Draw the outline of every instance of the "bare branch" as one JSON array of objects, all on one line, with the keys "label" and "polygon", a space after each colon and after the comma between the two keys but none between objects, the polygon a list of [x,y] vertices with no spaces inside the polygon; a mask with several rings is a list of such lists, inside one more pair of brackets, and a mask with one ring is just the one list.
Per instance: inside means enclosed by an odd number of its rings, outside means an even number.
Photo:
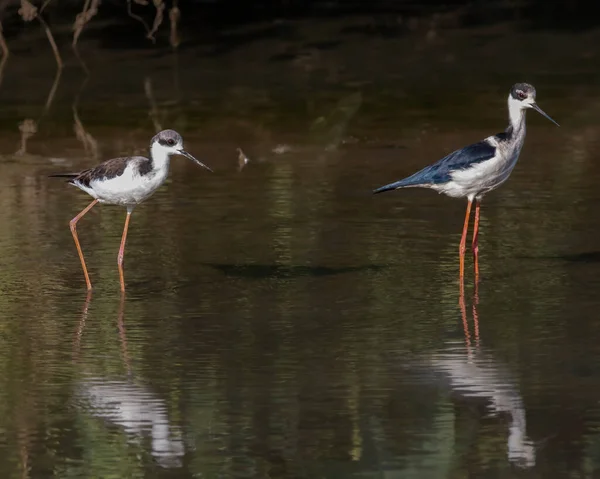
[{"label": "bare branch", "polygon": [[25,22],[29,22],[37,17],[37,8],[31,3],[27,0],[21,0],[21,7],[18,11],[18,14],[22,17]]},{"label": "bare branch", "polygon": [[156,13],[152,28],[147,34],[147,38],[150,39],[154,43],[156,40],[154,36],[161,24],[163,20],[163,14],[165,7],[163,0],[153,0],[154,5],[156,9]]},{"label": "bare branch", "polygon": [[77,15],[73,27],[74,33],[72,43],[73,47],[77,46],[78,39],[82,32],[86,24],[90,21],[92,17],[96,15],[98,11],[99,0],[86,0],[83,10]]},{"label": "bare branch", "polygon": [[[147,33],[150,31],[150,30],[147,24],[143,18],[133,13],[131,0],[127,0],[127,11],[129,16],[134,19],[140,22],[144,27]],[[137,3],[143,5],[147,5],[147,2],[143,3],[142,3],[138,0],[134,0],[136,4]]]},{"label": "bare branch", "polygon": [[179,46],[180,40],[178,30],[178,24],[181,14],[179,9],[175,0],[172,7],[169,12],[170,26],[171,30],[170,31],[170,42],[171,46],[175,49]]},{"label": "bare branch", "polygon": [[40,15],[52,0],[45,0],[41,7],[40,7],[39,11]]},{"label": "bare branch", "polygon": [[21,133],[21,144],[19,150],[14,154],[20,156],[27,153],[27,143],[28,139],[37,133],[37,122],[32,119],[24,119],[19,125],[19,129]]},{"label": "bare branch", "polygon": [[4,71],[8,58],[8,56],[6,55],[4,56],[3,56],[1,61],[0,62],[0,84],[2,83],[3,79]]},{"label": "bare branch", "polygon": [[79,52],[77,47],[78,39],[87,23],[97,14],[100,0],[86,0],[83,10],[77,15],[73,26],[74,34],[73,33],[72,47],[77,58],[85,72],[89,75],[89,71]]},{"label": "bare branch", "polygon": [[63,63],[57,46],[53,36],[49,27],[42,17],[38,15],[38,20],[39,20],[46,33],[48,40],[51,45],[55,58],[58,68],[61,69],[63,68]]},{"label": "bare branch", "polygon": [[[32,3],[27,0],[21,0],[21,7],[18,11],[18,14],[22,17],[25,22],[29,22],[36,18],[37,18],[45,32],[52,49],[59,69],[63,69],[63,63],[57,46],[51,31],[49,27],[42,17],[38,13],[38,9]],[[47,6],[51,0],[48,0],[44,3],[43,8]]]},{"label": "bare branch", "polygon": [[[0,83],[2,83],[2,79],[4,76],[4,67],[6,66],[6,62],[10,54],[10,50],[8,49],[8,45],[6,42],[6,38],[4,38],[4,27],[0,21],[0,49],[2,52],[2,60],[0,63]],[[6,3],[0,7],[2,12],[3,12],[6,7]]]},{"label": "bare branch", "polygon": [[44,112],[47,112],[50,108],[54,99],[58,86],[60,82],[62,72],[62,68],[58,68],[52,85],[49,93],[47,99],[44,109]]},{"label": "bare branch", "polygon": [[9,56],[9,51],[5,38],[3,34],[3,26],[1,22],[0,23],[0,50],[2,51],[3,61],[3,62],[7,60]]}]

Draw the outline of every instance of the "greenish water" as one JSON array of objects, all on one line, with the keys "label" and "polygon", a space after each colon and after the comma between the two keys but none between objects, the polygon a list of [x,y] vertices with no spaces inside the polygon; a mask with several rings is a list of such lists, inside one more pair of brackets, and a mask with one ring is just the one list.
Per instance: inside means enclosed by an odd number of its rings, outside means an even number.
[{"label": "greenish water", "polygon": [[[44,110],[54,78],[20,77],[7,66],[2,87],[0,192],[0,477],[231,477],[330,478],[595,477],[600,466],[600,408],[599,235],[598,100],[592,67],[548,74],[539,58],[535,78],[540,106],[563,126],[559,130],[534,112],[528,114],[528,137],[519,163],[508,183],[484,199],[480,243],[481,284],[474,289],[469,256],[465,294],[459,294],[458,248],[465,204],[427,191],[409,190],[373,197],[371,189],[407,175],[455,149],[505,128],[505,98],[512,82],[528,79],[490,71],[471,77],[467,62],[457,62],[450,89],[426,89],[436,82],[431,73],[418,88],[392,76],[365,86],[349,72],[340,72],[340,88],[320,70],[299,79],[292,70],[259,86],[258,66],[245,79],[239,55],[198,61],[210,67],[194,87],[195,70],[174,64],[168,55],[136,70],[123,60],[123,70],[100,71],[83,86],[77,72],[65,71],[49,108]],[[132,214],[125,260],[126,296],[120,296],[116,258],[125,212],[118,207],[96,206],[77,226],[95,290],[88,296],[67,222],[90,202],[86,195],[47,174],[81,169],[114,155],[144,152],[156,127],[176,127],[184,135],[187,150],[216,170],[212,175],[183,158],[174,159],[168,183]],[[38,126],[22,154],[18,124],[29,117]],[[236,150],[240,146],[251,160],[240,170]],[[540,45],[549,40],[539,33],[528,45]],[[526,65],[532,54],[525,51],[516,63]],[[564,42],[587,44],[588,39],[568,38]]]}]

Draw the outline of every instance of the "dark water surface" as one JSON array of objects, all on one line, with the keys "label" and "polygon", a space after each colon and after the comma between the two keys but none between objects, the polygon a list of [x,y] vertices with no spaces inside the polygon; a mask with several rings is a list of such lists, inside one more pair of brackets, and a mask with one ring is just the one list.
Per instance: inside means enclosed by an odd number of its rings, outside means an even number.
[{"label": "dark water surface", "polygon": [[[481,284],[474,290],[469,256],[465,296],[459,293],[457,252],[465,204],[427,191],[409,190],[372,197],[371,189],[409,174],[458,147],[501,130],[505,124],[505,99],[512,82],[500,74],[489,86],[456,87],[427,100],[426,89],[396,90],[405,110],[391,108],[385,92],[332,81],[325,106],[308,80],[285,105],[298,104],[297,123],[287,122],[269,88],[246,84],[242,74],[202,103],[192,85],[177,95],[159,89],[154,111],[142,87],[145,74],[169,85],[171,69],[140,71],[135,93],[127,86],[132,74],[115,75],[114,88],[103,93],[93,78],[72,111],[81,78],[64,73],[53,108],[43,113],[48,88],[30,90],[41,99],[24,103],[8,68],[3,95],[0,188],[0,477],[191,477],[326,478],[596,477],[600,468],[600,189],[597,77],[584,60],[575,74],[535,75],[539,104],[563,126],[559,130],[534,112],[528,114],[528,135],[521,159],[510,180],[484,200],[480,241]],[[116,258],[125,212],[119,207],[97,206],[79,223],[78,230],[95,289],[89,297],[67,222],[89,203],[87,195],[46,174],[81,169],[113,155],[145,151],[154,126],[180,128],[188,150],[215,169],[213,175],[182,158],[173,159],[169,182],[133,213],[125,260],[127,296],[119,295]],[[20,156],[18,125],[26,117],[39,125]],[[469,86],[469,66],[460,66],[454,80]],[[236,147],[243,147],[251,162],[239,171]],[[218,60],[207,74],[218,78]]]}]

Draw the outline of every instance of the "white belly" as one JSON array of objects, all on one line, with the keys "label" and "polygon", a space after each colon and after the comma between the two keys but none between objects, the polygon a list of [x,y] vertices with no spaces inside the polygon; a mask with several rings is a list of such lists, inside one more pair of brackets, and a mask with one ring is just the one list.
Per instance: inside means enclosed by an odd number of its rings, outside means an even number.
[{"label": "white belly", "polygon": [[478,197],[496,188],[506,181],[509,177],[516,164],[520,151],[520,149],[511,152],[503,151],[497,156],[489,160],[474,165],[467,169],[454,171],[451,175],[452,180],[445,184],[438,186],[437,190],[453,197],[467,197],[471,199]]},{"label": "white belly", "polygon": [[153,171],[145,175],[140,175],[136,166],[128,166],[121,176],[108,179],[91,180],[89,187],[78,183],[75,185],[102,203],[120,205],[126,206],[139,204],[151,196],[166,180],[168,173],[168,167]]}]

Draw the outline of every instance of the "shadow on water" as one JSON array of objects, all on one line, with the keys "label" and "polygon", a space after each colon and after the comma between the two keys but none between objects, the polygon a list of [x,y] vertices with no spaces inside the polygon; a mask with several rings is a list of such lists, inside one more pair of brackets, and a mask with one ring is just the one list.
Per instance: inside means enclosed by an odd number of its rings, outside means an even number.
[{"label": "shadow on water", "polygon": [[532,259],[547,260],[562,261],[574,263],[595,263],[600,262],[600,251],[589,251],[585,252],[566,254],[546,255],[542,256],[523,256],[522,259]]},{"label": "shadow on water", "polygon": [[205,265],[215,269],[227,276],[232,276],[261,279],[270,278],[315,277],[338,275],[351,273],[371,271],[379,271],[384,270],[387,266],[379,265],[371,265],[335,268],[322,266],[302,266],[245,264],[225,264],[205,263]]}]

